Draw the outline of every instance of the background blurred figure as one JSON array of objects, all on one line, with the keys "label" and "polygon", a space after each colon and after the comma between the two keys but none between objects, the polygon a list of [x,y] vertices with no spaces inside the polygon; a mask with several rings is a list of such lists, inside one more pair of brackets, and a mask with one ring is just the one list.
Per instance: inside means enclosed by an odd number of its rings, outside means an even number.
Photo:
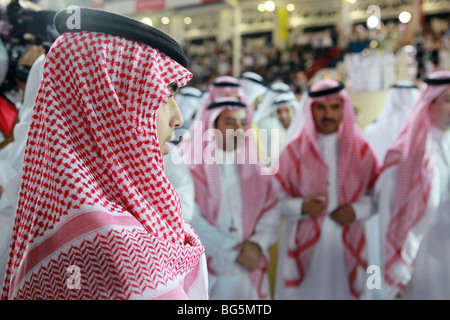
[{"label": "background blurred figure", "polygon": [[[259,133],[261,142],[267,141],[264,146],[267,151],[266,157],[267,161],[263,163],[270,167],[274,163],[275,163],[286,144],[288,130],[293,122],[292,122],[298,112],[300,112],[300,105],[295,94],[291,91],[286,93],[282,93],[276,96],[273,101],[271,116],[260,121]],[[266,129],[265,134],[260,130]],[[267,136],[267,140],[261,138]]]},{"label": "background blurred figure", "polygon": [[274,108],[274,102],[277,97],[278,96],[284,93],[293,93],[289,85],[283,82],[278,81],[271,84],[266,92],[262,97],[261,101],[256,108],[252,125],[258,134],[258,145],[261,162],[269,168],[273,162],[272,153],[275,160],[278,156],[280,151],[279,141],[280,133],[280,123],[276,116],[276,108]]},{"label": "background blurred figure", "polygon": [[422,86],[420,96],[397,138],[391,144],[385,158],[382,172],[376,184],[374,200],[378,207],[377,211],[380,216],[382,259],[385,277],[384,298],[389,299],[397,298],[412,299],[450,299],[450,293],[448,282],[449,275],[448,260],[449,244],[448,229],[444,233],[441,228],[449,225],[450,155],[450,71],[439,71],[429,75]]},{"label": "background blurred figure", "polygon": [[189,129],[202,102],[203,95],[202,91],[196,88],[192,87],[183,87],[178,90],[176,94],[175,99],[182,113],[184,122],[181,128],[176,130],[184,129],[187,130]]},{"label": "background blurred figure", "polygon": [[[371,144],[378,158],[380,163],[382,163],[391,142],[396,138],[418,98],[420,93],[419,89],[413,85],[410,81],[403,80],[397,82],[388,89],[384,106],[377,120],[364,128],[364,134]],[[367,239],[369,265],[382,266],[381,257],[380,236],[379,215],[375,214],[368,219],[365,224]],[[380,298],[381,290],[367,290],[367,298]]]},{"label": "background blurred figure", "polygon": [[22,174],[22,167],[24,155],[28,134],[29,126],[31,119],[31,114],[42,77],[44,60],[45,55],[41,55],[33,64],[30,70],[24,94],[24,100],[19,110],[18,116],[19,122],[14,126],[13,133],[14,140],[3,148],[0,152],[0,185],[4,191],[0,196],[0,269],[1,281],[3,281],[9,249],[10,238],[11,234],[19,196],[20,185]]},{"label": "background blurred figure", "polygon": [[383,109],[376,121],[368,125],[364,130],[365,135],[373,147],[381,163],[391,142],[396,138],[419,96],[420,92],[418,88],[414,86],[412,82],[403,80],[398,82],[390,87],[387,94]]},{"label": "background blurred figure", "polygon": [[255,112],[257,107],[260,102],[261,97],[266,93],[267,87],[264,83],[264,78],[260,75],[254,72],[247,71],[243,73],[239,78],[239,82],[246,95],[247,101],[248,106]]},{"label": "background blurred figure", "polygon": [[0,149],[13,140],[12,132],[14,125],[18,122],[17,111],[20,108],[24,98],[24,92],[31,66],[38,57],[47,52],[51,45],[59,35],[53,25],[53,18],[56,12],[51,10],[38,9],[36,5],[29,1],[24,1],[12,0],[2,5],[0,22],[1,26],[0,63],[0,127],[1,131],[0,136]]},{"label": "background blurred figure", "polygon": [[276,81],[269,85],[267,90],[262,97],[261,102],[257,106],[254,115],[253,123],[255,123],[258,128],[261,121],[266,118],[271,116],[273,109],[272,110],[273,102],[277,95],[284,93],[292,92],[290,86],[286,83],[280,81]]},{"label": "background blurred figure", "polygon": [[326,79],[315,82],[308,91],[309,98],[306,105],[304,122],[298,136],[286,146],[280,156],[275,177],[280,185],[279,195],[282,215],[285,221],[279,249],[275,295],[275,299],[359,299],[364,289],[367,268],[364,226],[362,222],[372,214],[371,190],[378,174],[378,160],[357,125],[354,110],[343,84],[335,80]]},{"label": "background blurred figure", "polygon": [[[209,84],[208,89],[203,95],[203,102],[195,116],[195,120],[200,121],[204,121],[203,116],[204,111],[206,110],[211,103],[223,97],[232,97],[237,98],[243,103],[247,104],[247,98],[244,91],[239,82],[238,78],[231,76],[220,76],[216,78]],[[195,125],[194,127],[191,127],[194,132],[196,131]]]},{"label": "background blurred figure", "polygon": [[262,174],[263,166],[258,162],[256,141],[250,127],[252,122],[252,110],[237,98],[224,97],[211,103],[205,111],[202,136],[203,140],[196,147],[197,139],[185,140],[180,144],[185,160],[194,180],[197,209],[191,222],[206,248],[210,285],[210,299],[238,300],[243,299],[271,299],[267,270],[270,260],[268,249],[276,240],[279,223],[278,200],[276,196],[272,177]]},{"label": "background blurred figure", "polygon": [[61,35],[47,53],[41,82],[32,115],[25,154],[19,202],[12,233],[10,252],[1,299],[204,299],[208,297],[204,248],[194,230],[182,218],[180,200],[164,173],[162,156],[169,151],[165,143],[170,140],[175,128],[182,125],[182,116],[174,100],[174,93],[177,87],[183,87],[193,76],[186,68],[187,61],[179,44],[159,30],[133,19],[100,10],[78,8],[83,28],[70,30],[67,22],[71,14],[62,9],[55,17],[55,24]]},{"label": "background blurred figure", "polygon": [[170,154],[163,157],[164,161],[164,171],[167,177],[179,195],[182,208],[182,214],[184,219],[189,222],[192,218],[195,202],[195,191],[190,172],[184,164],[177,145],[182,140],[184,135],[189,135],[189,130],[195,117],[196,112],[201,105],[203,94],[199,89],[191,87],[183,87],[178,90],[175,96],[175,100],[181,111],[184,120],[183,125],[175,130],[175,137],[172,141],[168,143],[170,147]]}]

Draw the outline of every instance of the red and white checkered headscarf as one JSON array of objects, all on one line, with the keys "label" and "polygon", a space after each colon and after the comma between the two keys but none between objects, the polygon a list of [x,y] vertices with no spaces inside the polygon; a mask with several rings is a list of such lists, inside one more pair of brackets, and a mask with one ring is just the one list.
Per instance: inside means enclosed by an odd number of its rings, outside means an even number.
[{"label": "red and white checkered headscarf", "polygon": [[[17,214],[13,229],[10,255],[2,295],[2,299],[117,299],[156,298],[182,284],[187,290],[195,274],[204,248],[195,234],[183,220],[178,196],[163,172],[163,163],[156,131],[156,113],[170,95],[167,85],[175,81],[182,87],[192,78],[192,74],[167,55],[149,46],[117,36],[94,32],[65,33],[56,40],[46,58],[44,75],[34,108],[24,162],[23,176]],[[67,284],[69,266],[77,267],[81,281],[78,290]]]},{"label": "red and white checkered headscarf", "polygon": [[[430,111],[430,104],[446,90],[450,88],[450,84],[438,85],[429,85],[425,83],[421,88],[421,93],[419,98],[404,124],[399,135],[390,146],[383,165],[383,170],[393,166],[397,166],[396,185],[389,226],[388,226],[385,252],[386,256],[385,274],[386,282],[392,286],[403,287],[405,279],[400,279],[396,274],[396,268],[405,268],[411,273],[416,254],[403,249],[407,248],[408,234],[426,213],[433,175],[433,157],[427,143],[431,126]],[[450,78],[450,71],[440,71],[430,74],[428,78]]]},{"label": "red and white checkered headscarf", "polygon": [[[286,193],[293,197],[305,197],[327,193],[328,168],[318,145],[317,138],[317,131],[315,127],[312,111],[312,102],[332,99],[338,97],[342,98],[344,103],[343,117],[338,132],[338,197],[339,205],[350,204],[366,193],[374,184],[378,171],[378,160],[357,125],[353,108],[345,88],[336,93],[314,98],[309,97],[307,102],[303,127],[299,135],[290,143],[286,146],[279,159],[278,172],[276,176]],[[289,249],[289,256],[296,260],[299,277],[295,279],[285,279],[285,285],[293,287],[299,286],[303,280],[311,262],[315,246],[319,240],[324,217],[310,217],[299,220],[295,239],[295,243],[291,243]],[[356,221],[347,227],[343,227],[342,238],[345,248],[345,259],[352,296],[359,297],[362,291],[354,282],[359,268],[365,272],[366,268],[364,228],[360,221]],[[314,91],[320,91],[339,86],[338,82],[331,79],[325,79],[316,83],[310,88]]]},{"label": "red and white checkered headscarf", "polygon": [[[192,175],[195,188],[195,200],[203,217],[213,226],[217,226],[217,219],[222,199],[220,169],[218,165],[210,156],[216,156],[223,153],[216,145],[214,136],[216,128],[214,123],[220,113],[227,109],[236,110],[242,110],[242,108],[229,105],[225,105],[211,109],[205,109],[203,117],[202,130],[200,135],[194,134],[193,139],[181,141],[180,146],[185,162]],[[238,167],[242,193],[242,203],[243,237],[245,241],[253,235],[257,223],[262,215],[274,207],[278,202],[271,176],[263,174],[264,168],[259,162],[256,143],[254,133],[251,129],[253,111],[249,108],[245,107],[247,121],[245,145],[236,148],[236,162]],[[258,268],[250,274],[252,282],[259,294],[261,299],[268,299],[269,292],[261,292],[259,287],[268,267],[268,256],[264,256]],[[216,102],[227,101],[239,101],[238,98],[216,98]],[[211,145],[215,146],[215,155],[212,154]]]}]

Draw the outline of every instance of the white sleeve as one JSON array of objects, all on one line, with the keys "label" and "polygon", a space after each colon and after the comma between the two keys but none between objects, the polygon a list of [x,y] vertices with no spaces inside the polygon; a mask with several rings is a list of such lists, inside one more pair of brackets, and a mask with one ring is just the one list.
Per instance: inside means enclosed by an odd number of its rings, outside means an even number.
[{"label": "white sleeve", "polygon": [[365,195],[360,197],[357,201],[351,204],[352,207],[356,215],[356,220],[365,220],[372,216],[375,212],[375,207],[372,197],[373,199],[372,195]]},{"label": "white sleeve", "polygon": [[280,184],[277,180],[275,186],[276,193],[279,199],[279,203],[281,215],[285,218],[289,220],[297,220],[305,216],[301,214],[301,210],[303,203],[303,198],[297,197],[292,197],[285,193]]},{"label": "white sleeve", "polygon": [[379,215],[380,223],[380,234],[382,238],[383,244],[386,237],[387,231],[389,225],[391,214],[391,206],[393,201],[393,197],[395,192],[396,176],[396,167],[392,167],[385,170],[378,178],[375,184],[373,196],[373,201],[375,213]]},{"label": "white sleeve", "polygon": [[185,165],[179,153],[179,148],[173,145],[169,154],[163,157],[164,161],[164,172],[179,196],[182,208],[182,215],[185,221],[190,222],[193,216],[195,197],[195,190],[191,174],[187,167]]},{"label": "white sleeve", "polygon": [[255,233],[250,237],[250,241],[258,243],[263,250],[268,250],[270,246],[276,242],[278,238],[278,233],[280,225],[280,203],[279,203],[273,207],[263,214],[257,224],[255,229]]},{"label": "white sleeve", "polygon": [[220,231],[212,225],[205,219],[200,214],[198,206],[194,203],[194,207],[193,216],[190,223],[199,236],[202,243],[205,247],[206,253],[208,255],[215,256],[219,256],[224,259],[228,261],[235,261],[239,252],[231,249],[239,243],[233,238],[228,236]]}]

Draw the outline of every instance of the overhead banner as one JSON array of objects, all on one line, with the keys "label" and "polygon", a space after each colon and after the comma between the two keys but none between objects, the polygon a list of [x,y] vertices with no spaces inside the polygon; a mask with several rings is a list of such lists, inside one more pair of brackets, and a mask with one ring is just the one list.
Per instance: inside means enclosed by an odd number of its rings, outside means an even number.
[{"label": "overhead banner", "polygon": [[98,1],[90,0],[41,0],[40,5],[44,8],[52,8],[52,10],[60,10],[66,8],[71,5],[100,9],[123,14],[133,14],[153,10],[157,10],[196,6],[208,3],[223,2],[223,0],[119,0]]},{"label": "overhead banner", "polygon": [[165,9],[166,7],[166,1],[168,0],[136,0],[135,7],[136,12],[140,12],[150,10],[156,10]]},{"label": "overhead banner", "polygon": [[187,7],[195,5],[218,2],[223,2],[223,0],[136,0],[136,4],[135,8],[137,13],[149,10],[172,9],[172,8]]}]

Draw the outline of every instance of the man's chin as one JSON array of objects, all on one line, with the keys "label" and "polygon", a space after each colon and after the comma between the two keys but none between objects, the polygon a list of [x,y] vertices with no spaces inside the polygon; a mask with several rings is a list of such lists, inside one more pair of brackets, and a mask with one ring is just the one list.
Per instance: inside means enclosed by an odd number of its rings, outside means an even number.
[{"label": "man's chin", "polygon": [[170,153],[170,148],[168,144],[166,142],[161,148],[161,155],[164,156]]}]

